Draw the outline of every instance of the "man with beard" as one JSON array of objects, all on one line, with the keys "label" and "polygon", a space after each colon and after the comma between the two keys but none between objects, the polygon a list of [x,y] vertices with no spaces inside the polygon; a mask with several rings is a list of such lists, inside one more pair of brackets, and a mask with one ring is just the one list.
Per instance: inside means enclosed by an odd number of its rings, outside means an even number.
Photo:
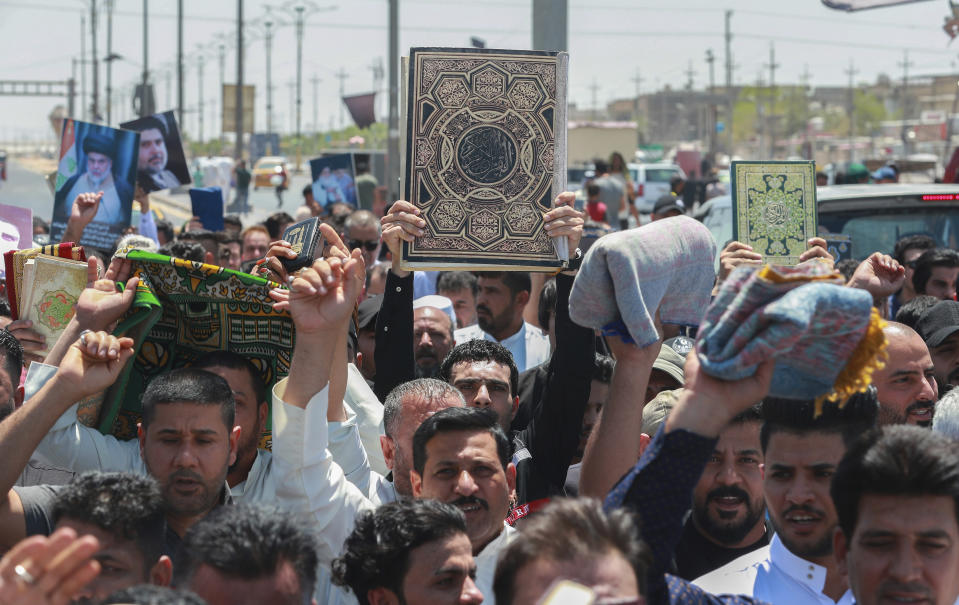
[{"label": "man with beard", "polygon": [[85,135],[81,146],[86,157],[86,169],[66,181],[57,191],[55,198],[55,215],[68,217],[70,213],[70,204],[82,193],[103,193],[97,212],[93,220],[97,222],[116,223],[129,220],[130,210],[123,207],[123,202],[133,200],[133,192],[127,182],[116,179],[112,169],[116,154],[115,143],[111,136],[95,133]]},{"label": "man with beard", "polygon": [[887,344],[886,350],[888,357],[884,366],[873,373],[872,380],[876,388],[879,405],[879,421],[881,425],[902,424],[914,424],[927,427],[931,426],[938,396],[938,389],[933,362],[928,349],[919,334],[907,326],[889,321],[883,329]]},{"label": "man with beard", "polygon": [[767,397],[762,403],[763,425],[759,436],[764,458],[763,483],[765,500],[775,533],[768,546],[755,550],[696,580],[695,584],[714,594],[743,594],[771,603],[832,605],[840,600],[849,588],[846,576],[840,572],[833,550],[833,536],[837,527],[837,513],[830,494],[830,482],[847,448],[864,432],[875,426],[878,406],[873,391],[851,396],[842,407],[830,402],[824,403],[822,411],[817,416],[815,402]]},{"label": "man with beard", "polygon": [[761,413],[758,405],[737,415],[720,433],[718,441],[702,475],[694,489],[692,514],[687,518],[682,537],[675,554],[677,575],[688,580],[693,580],[769,543],[771,533],[766,526],[761,467],[763,459],[760,442]]},{"label": "man with beard", "polygon": [[179,187],[181,183],[177,177],[167,168],[168,155],[166,143],[167,130],[165,123],[151,115],[141,121],[140,140],[138,167],[141,185],[147,192]]},{"label": "man with beard", "polygon": [[[142,417],[137,440],[143,467],[160,484],[167,528],[163,553],[172,555],[189,527],[216,507],[229,501],[230,493],[226,480],[229,467],[235,462],[241,429],[234,425],[235,410],[234,397],[228,384],[222,377],[202,370],[182,368],[158,376],[149,384],[141,399]],[[133,339],[116,337],[102,331],[83,333],[66,351],[56,372],[25,405],[0,426],[0,439],[9,458],[0,471],[0,488],[10,485],[54,420],[79,401],[102,391],[114,382],[133,353]],[[12,511],[23,510],[23,504],[8,497],[8,505]]]},{"label": "man with beard", "polygon": [[0,423],[12,414],[16,408],[22,404],[23,398],[23,393],[19,388],[20,376],[23,363],[23,348],[19,341],[7,330],[0,330],[0,361],[2,361],[2,371],[0,371]]},{"label": "man with beard", "polygon": [[413,321],[413,333],[415,370],[417,378],[429,378],[438,376],[440,365],[455,344],[453,326],[451,317],[437,307],[429,306],[418,306],[414,300]]},{"label": "man with beard", "polygon": [[915,329],[926,343],[934,368],[935,377],[940,394],[944,394],[959,382],[959,302],[948,300],[943,300],[922,314]]},{"label": "man with beard", "polygon": [[455,342],[462,343],[476,339],[483,339],[501,344],[508,349],[521,372],[547,361],[550,353],[548,337],[538,328],[523,320],[523,312],[530,297],[531,281],[528,272],[482,272],[478,275],[477,316],[478,324],[457,330],[455,334]]}]

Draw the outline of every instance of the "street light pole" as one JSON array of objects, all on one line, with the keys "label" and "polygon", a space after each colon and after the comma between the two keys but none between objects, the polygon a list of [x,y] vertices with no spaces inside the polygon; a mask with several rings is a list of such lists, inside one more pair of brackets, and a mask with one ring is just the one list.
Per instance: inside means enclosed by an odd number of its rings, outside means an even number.
[{"label": "street light pole", "polygon": [[91,38],[92,44],[91,48],[92,56],[92,96],[91,121],[99,121],[99,94],[98,87],[99,83],[98,76],[97,43],[96,6],[96,0],[91,0]]},{"label": "street light pole", "polygon": [[389,63],[389,105],[388,128],[388,179],[387,188],[393,195],[388,199],[398,199],[404,193],[399,191],[400,171],[400,150],[398,104],[399,75],[398,70],[399,59],[398,42],[398,6],[399,0],[388,0],[389,33],[388,37],[389,45],[388,49]]},{"label": "street light pole", "polygon": [[[143,0],[143,57],[141,109],[140,113],[142,117],[146,115],[146,100],[151,97],[148,92],[149,72],[149,54],[148,35],[149,31],[148,22],[148,0]],[[155,110],[155,108],[150,109]]]},{"label": "street light pole", "polygon": [[268,155],[275,155],[279,151],[273,148],[272,135],[273,131],[272,78],[272,43],[273,37],[272,28],[274,24],[272,20],[268,19],[264,24],[265,30],[266,72],[267,83],[266,96],[267,141],[267,146],[269,150]]},{"label": "street light pole", "polygon": [[113,0],[106,0],[107,20],[107,55],[106,60],[107,64],[106,71],[106,121],[108,125],[112,123],[112,103],[113,99],[112,92],[112,65],[114,57],[112,51],[112,26]]},{"label": "street light pole", "polygon": [[296,13],[297,60],[296,82],[296,165],[293,172],[299,175],[302,171],[301,165],[302,161],[301,120],[302,62],[302,44],[305,6],[299,5],[295,7]]},{"label": "street light pole", "polygon": [[198,142],[202,145],[204,137],[203,132],[204,97],[203,76],[204,58],[201,52],[198,56]]}]

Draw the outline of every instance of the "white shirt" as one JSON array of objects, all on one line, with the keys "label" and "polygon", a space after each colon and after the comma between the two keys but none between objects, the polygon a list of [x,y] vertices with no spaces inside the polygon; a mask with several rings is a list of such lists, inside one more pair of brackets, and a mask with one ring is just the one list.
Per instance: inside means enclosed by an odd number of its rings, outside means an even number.
[{"label": "white shirt", "polygon": [[847,591],[838,602],[822,593],[827,573],[826,568],[803,559],[790,552],[775,534],[770,544],[740,557],[722,567],[696,579],[693,583],[712,594],[742,594],[770,603],[788,603],[792,605],[851,605],[854,601],[851,591]]},{"label": "white shirt", "polygon": [[[128,472],[147,475],[148,471],[140,456],[139,443],[136,439],[124,441],[77,422],[77,404],[73,404],[56,422],[34,451],[31,460],[79,473],[87,471]],[[259,450],[246,480],[230,488],[233,499],[238,502],[261,502],[272,503],[275,498],[275,485],[273,475],[273,455],[268,450]],[[25,401],[29,400],[56,372],[56,367],[36,362],[30,364],[25,382]]]},{"label": "white shirt", "polygon": [[485,332],[477,324],[456,330],[454,334],[454,341],[458,344],[477,339],[483,339],[493,342],[498,342],[510,351],[520,373],[549,360],[550,352],[549,338],[538,328],[524,321],[520,329],[514,334],[499,342],[493,336]]},{"label": "white shirt", "polygon": [[379,437],[384,434],[383,419],[383,405],[379,400],[354,364],[348,364],[347,385],[344,397],[344,404],[348,410],[356,415],[356,426],[371,469],[377,473],[384,475],[389,472],[384,460]]},{"label": "white shirt", "polygon": [[[273,388],[274,420],[273,450],[275,463],[277,504],[296,513],[307,515],[313,522],[313,530],[318,542],[318,554],[321,565],[315,596],[318,603],[355,603],[351,595],[330,583],[329,564],[341,553],[344,542],[352,531],[358,515],[379,505],[397,498],[397,494],[382,477],[374,473],[368,490],[364,491],[351,482],[327,446],[333,433],[327,420],[329,384],[312,396],[305,409],[285,403],[283,399],[287,382],[284,378]],[[504,531],[477,555],[477,584],[484,595],[484,603],[493,603],[492,582],[499,553],[513,539],[515,531],[504,524]]]}]

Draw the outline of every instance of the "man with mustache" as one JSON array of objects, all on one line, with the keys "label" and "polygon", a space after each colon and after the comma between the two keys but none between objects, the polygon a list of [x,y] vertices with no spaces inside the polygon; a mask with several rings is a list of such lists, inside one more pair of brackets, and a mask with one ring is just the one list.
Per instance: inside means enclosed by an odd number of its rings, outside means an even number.
[{"label": "man with mustache", "polygon": [[959,302],[948,300],[944,300],[927,310],[920,318],[916,326],[916,330],[925,342],[933,364],[935,377],[939,389],[939,393],[943,394],[959,383]]},{"label": "man with mustache", "polygon": [[759,436],[764,458],[763,475],[764,496],[775,533],[768,546],[755,550],[696,580],[695,584],[714,594],[744,594],[765,602],[776,603],[831,605],[841,601],[848,588],[847,576],[839,569],[833,550],[833,538],[838,522],[837,513],[830,494],[830,482],[847,448],[862,434],[876,425],[877,407],[874,391],[850,397],[841,408],[834,403],[827,402],[817,417],[814,401],[767,398],[762,403],[764,422]]},{"label": "man with mustache", "polygon": [[761,413],[758,405],[738,415],[720,432],[718,442],[693,492],[693,512],[687,520],[675,556],[677,575],[688,580],[693,580],[769,543],[771,531],[766,527],[761,467],[763,460],[760,442]]},{"label": "man with mustache", "polygon": [[148,192],[179,187],[181,183],[174,173],[167,169],[168,155],[166,143],[167,129],[165,124],[155,117],[151,116],[142,120],[143,128],[140,132],[140,141],[138,165],[138,170],[141,184]]},{"label": "man with mustache", "polygon": [[523,320],[523,312],[530,297],[531,281],[528,272],[482,272],[478,275],[478,290],[476,310],[478,324],[459,329],[455,334],[455,342],[462,343],[476,339],[483,339],[500,343],[509,350],[521,372],[539,365],[550,358],[549,338],[539,329]]},{"label": "man with mustache", "polygon": [[452,309],[452,303],[448,299],[444,301],[442,297],[433,295],[416,299],[413,305],[413,332],[415,371],[417,378],[434,378],[438,376],[441,362],[455,345],[453,320],[451,315],[438,306],[447,303],[447,309]]},{"label": "man with mustache", "polygon": [[933,362],[928,349],[919,334],[904,324],[890,322],[882,329],[886,338],[888,358],[884,367],[875,371],[872,378],[877,391],[877,398],[879,402],[879,421],[881,425],[902,424],[914,424],[927,427],[931,426],[938,395],[938,389]]}]

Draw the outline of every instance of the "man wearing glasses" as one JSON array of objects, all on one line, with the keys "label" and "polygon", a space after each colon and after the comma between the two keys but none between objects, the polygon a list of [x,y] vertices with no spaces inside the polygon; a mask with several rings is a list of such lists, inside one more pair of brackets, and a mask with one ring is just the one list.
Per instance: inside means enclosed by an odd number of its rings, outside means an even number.
[{"label": "man wearing glasses", "polygon": [[356,210],[346,220],[344,226],[344,239],[351,250],[361,249],[367,272],[373,267],[378,256],[381,231],[380,221],[368,210]]}]

